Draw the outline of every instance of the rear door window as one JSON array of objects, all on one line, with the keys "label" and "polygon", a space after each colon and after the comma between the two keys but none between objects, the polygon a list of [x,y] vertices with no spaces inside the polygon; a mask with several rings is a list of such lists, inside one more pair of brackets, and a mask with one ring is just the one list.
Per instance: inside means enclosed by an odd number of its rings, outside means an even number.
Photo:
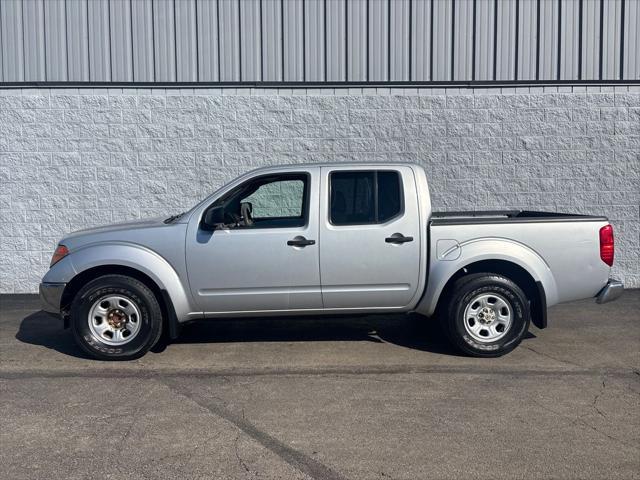
[{"label": "rear door window", "polygon": [[330,174],[330,222],[334,225],[355,225],[384,223],[401,214],[402,210],[402,189],[400,176],[397,171],[335,171]]}]

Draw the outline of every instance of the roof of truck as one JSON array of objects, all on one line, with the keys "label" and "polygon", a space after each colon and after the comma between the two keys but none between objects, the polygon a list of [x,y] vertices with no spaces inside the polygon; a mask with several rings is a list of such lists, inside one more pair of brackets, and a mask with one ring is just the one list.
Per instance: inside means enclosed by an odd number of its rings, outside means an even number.
[{"label": "roof of truck", "polygon": [[376,168],[392,166],[399,166],[423,168],[425,167],[417,163],[409,162],[323,162],[321,163],[304,163],[282,164],[270,165],[257,168],[252,170],[253,172],[258,171],[285,168],[298,168],[321,167],[376,167]]}]

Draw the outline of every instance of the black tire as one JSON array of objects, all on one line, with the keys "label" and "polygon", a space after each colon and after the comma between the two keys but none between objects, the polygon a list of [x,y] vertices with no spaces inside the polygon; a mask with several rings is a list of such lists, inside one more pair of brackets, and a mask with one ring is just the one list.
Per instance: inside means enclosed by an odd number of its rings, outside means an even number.
[{"label": "black tire", "polygon": [[[74,338],[80,347],[93,358],[104,360],[129,360],[141,357],[156,344],[162,333],[162,311],[157,299],[152,291],[143,283],[136,279],[123,275],[105,275],[92,280],[79,291],[74,298],[71,307],[71,326]],[[92,331],[89,325],[89,313],[98,300],[110,296],[120,296],[131,300],[141,314],[139,320],[136,314],[136,322],[140,322],[137,332],[130,341],[121,345],[111,345]]]},{"label": "black tire", "polygon": [[[445,333],[453,345],[465,354],[478,357],[497,357],[507,354],[518,346],[528,330],[530,322],[530,305],[526,296],[520,287],[511,280],[501,275],[492,273],[479,273],[468,275],[457,280],[453,285],[440,313],[440,317]],[[510,326],[500,333],[501,337],[494,341],[474,339],[465,324],[465,310],[472,300],[484,295],[496,295],[507,302],[511,319]],[[466,321],[470,323],[476,323],[471,320]],[[489,331],[480,327],[484,332]]]}]

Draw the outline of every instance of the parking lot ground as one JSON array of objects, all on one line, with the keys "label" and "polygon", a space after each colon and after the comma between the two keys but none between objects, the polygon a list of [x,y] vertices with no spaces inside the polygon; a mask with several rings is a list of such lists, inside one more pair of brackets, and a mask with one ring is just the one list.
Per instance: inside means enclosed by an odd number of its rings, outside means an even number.
[{"label": "parking lot ground", "polygon": [[59,320],[40,312],[35,296],[0,296],[0,479],[158,478],[363,479],[640,478],[640,291],[628,291],[616,302],[598,306],[591,300],[556,306],[549,311],[549,329],[532,328],[520,348],[499,359],[477,359],[460,356],[450,349],[436,325],[416,316],[394,316],[359,318],[225,320],[187,325],[178,341],[132,362],[101,362],[85,358]]}]

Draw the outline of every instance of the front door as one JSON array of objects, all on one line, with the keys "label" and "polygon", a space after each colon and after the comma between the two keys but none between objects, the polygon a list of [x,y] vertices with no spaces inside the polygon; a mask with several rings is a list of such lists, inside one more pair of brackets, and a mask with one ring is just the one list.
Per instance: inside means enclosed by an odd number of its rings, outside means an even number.
[{"label": "front door", "polygon": [[406,166],[392,167],[322,167],[321,207],[320,211],[321,237],[320,263],[322,282],[322,295],[325,309],[393,309],[408,306],[417,291],[419,280],[420,254],[420,242],[424,237],[419,230],[418,198],[413,170]]},{"label": "front door", "polygon": [[210,207],[223,207],[225,222],[213,231],[209,231],[200,223],[206,209],[191,219],[187,239],[187,264],[190,287],[200,309],[208,315],[231,313],[257,313],[282,310],[322,309],[319,267],[318,218],[319,168],[311,167],[292,172],[261,174],[249,179],[217,199]]}]

